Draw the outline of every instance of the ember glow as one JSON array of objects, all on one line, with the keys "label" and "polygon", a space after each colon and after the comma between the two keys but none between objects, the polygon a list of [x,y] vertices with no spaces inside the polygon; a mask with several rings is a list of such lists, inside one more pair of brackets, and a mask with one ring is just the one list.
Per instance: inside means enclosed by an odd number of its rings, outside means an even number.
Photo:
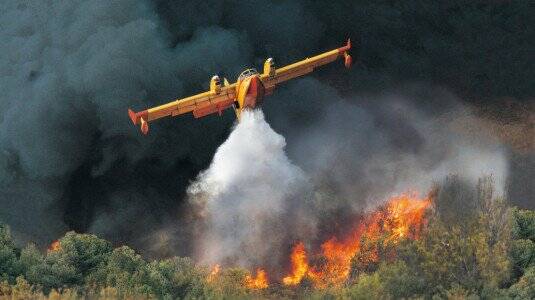
[{"label": "ember glow", "polygon": [[[363,218],[362,222],[347,236],[341,239],[332,237],[321,245],[321,251],[313,257],[322,257],[321,263],[314,265],[309,265],[306,250],[303,243],[299,242],[294,246],[290,259],[291,265],[289,275],[283,278],[283,285],[298,285],[303,278],[307,277],[318,287],[343,284],[350,276],[351,259],[361,250],[361,239],[364,237],[374,242],[384,237],[386,243],[396,243],[405,238],[417,239],[423,226],[426,222],[425,214],[431,203],[430,198],[420,199],[413,193],[391,198],[385,205]],[[363,259],[373,262],[378,261],[377,248],[369,256]]]},{"label": "ember glow", "polygon": [[59,251],[61,249],[61,245],[59,240],[54,240],[56,241],[53,241],[50,245],[47,250],[50,252]]}]

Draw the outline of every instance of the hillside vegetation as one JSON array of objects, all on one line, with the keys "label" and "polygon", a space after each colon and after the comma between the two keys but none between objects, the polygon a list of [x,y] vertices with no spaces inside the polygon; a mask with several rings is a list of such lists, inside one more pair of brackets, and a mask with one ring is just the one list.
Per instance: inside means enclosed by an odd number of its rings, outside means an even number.
[{"label": "hillside vegetation", "polygon": [[[433,193],[433,207],[428,213],[428,221],[419,239],[408,239],[394,245],[383,239],[366,240],[363,236],[361,251],[352,258],[351,275],[343,285],[316,287],[306,277],[299,285],[290,287],[274,282],[266,288],[253,288],[245,283],[252,277],[250,271],[238,268],[223,268],[215,275],[209,267],[198,265],[189,258],[176,257],[147,261],[128,246],[113,248],[109,242],[94,235],[69,232],[44,253],[31,244],[21,249],[16,247],[7,225],[0,226],[0,298],[20,299],[35,298],[66,299],[83,297],[95,298],[231,299],[242,298],[391,299],[535,299],[535,211],[523,210],[509,206],[504,198],[494,196],[492,180],[488,178],[481,179],[477,187],[469,186],[453,175]],[[378,256],[378,260],[362,259],[370,255]]]}]

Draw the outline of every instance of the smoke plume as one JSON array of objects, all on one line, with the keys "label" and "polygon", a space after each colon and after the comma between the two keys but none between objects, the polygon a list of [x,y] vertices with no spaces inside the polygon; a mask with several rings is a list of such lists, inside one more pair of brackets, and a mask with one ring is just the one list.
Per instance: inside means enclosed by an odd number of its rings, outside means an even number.
[{"label": "smoke plume", "polygon": [[[357,64],[347,72],[338,63],[323,67],[307,77],[281,85],[263,105],[266,122],[286,140],[285,153],[305,182],[278,201],[285,214],[306,215],[311,223],[301,228],[314,231],[319,237],[332,226],[332,218],[344,221],[344,212],[352,213],[379,202],[388,195],[409,188],[425,191],[429,183],[450,173],[462,173],[473,179],[479,173],[492,173],[500,187],[505,180],[511,203],[531,208],[535,202],[532,181],[535,162],[532,143],[527,137],[533,136],[533,107],[529,105],[492,110],[506,96],[519,103],[533,101],[533,30],[530,4],[525,1],[469,3],[462,1],[416,3],[355,1],[324,2],[299,0],[265,1],[177,1],[159,0],[32,1],[0,0],[0,221],[9,224],[20,244],[30,240],[43,247],[69,230],[95,233],[117,244],[127,244],[144,253],[159,256],[196,254],[192,240],[202,232],[185,191],[201,170],[207,169],[218,147],[227,140],[234,121],[233,111],[196,120],[189,115],[155,122],[148,136],[142,136],[126,115],[127,108],[139,110],[207,90],[210,77],[217,73],[233,81],[244,68],[261,66],[266,57],[273,57],[278,67],[342,44],[349,36],[354,43],[353,56]],[[473,103],[496,112],[490,124],[471,109]],[[290,239],[302,233],[291,231],[285,238]],[[521,110],[524,117],[518,119],[513,112]],[[279,216],[266,215],[266,219],[278,221]]]},{"label": "smoke plume", "polygon": [[[209,168],[201,173],[188,189],[190,199],[196,206],[201,230],[197,233],[195,251],[200,260],[209,264],[221,263],[251,268],[266,266],[272,275],[284,273],[280,266],[287,265],[288,249],[296,240],[304,240],[313,247],[332,235],[340,234],[351,229],[358,217],[364,210],[376,207],[392,196],[408,192],[418,192],[424,197],[436,183],[441,183],[454,173],[473,187],[482,176],[493,176],[500,194],[504,193],[507,163],[503,149],[497,141],[485,139],[475,141],[450,126],[451,120],[432,118],[407,104],[406,100],[387,97],[391,107],[384,110],[402,115],[399,120],[406,128],[391,136],[386,129],[376,123],[376,117],[367,109],[346,102],[332,94],[333,109],[327,108],[325,114],[292,143],[294,148],[287,151],[285,139],[274,131],[266,122],[261,111],[246,112],[227,139],[218,149]],[[412,133],[411,141],[418,141],[416,147],[397,138],[405,132]],[[460,114],[464,107],[458,104],[455,114]]]},{"label": "smoke plume", "polygon": [[305,211],[311,200],[311,187],[304,172],[289,160],[284,151],[286,144],[284,138],[278,134],[265,122],[263,114],[260,110],[243,112],[241,119],[228,138],[218,149],[209,168],[200,174],[197,180],[188,189],[191,201],[195,201],[202,209],[201,215],[205,218],[206,231],[199,238],[199,248],[201,260],[208,263],[216,263],[225,262],[233,265],[252,266],[256,264],[278,263],[292,239],[300,238],[311,235],[314,228],[314,222]]}]

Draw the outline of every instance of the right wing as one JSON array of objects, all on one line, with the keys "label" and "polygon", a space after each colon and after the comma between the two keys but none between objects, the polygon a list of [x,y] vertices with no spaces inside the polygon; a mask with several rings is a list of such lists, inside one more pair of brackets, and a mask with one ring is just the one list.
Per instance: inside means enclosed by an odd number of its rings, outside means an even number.
[{"label": "right wing", "polygon": [[225,78],[225,85],[218,88],[218,90],[212,89],[209,91],[185,98],[176,100],[165,104],[142,111],[136,113],[130,109],[128,111],[129,116],[135,125],[140,124],[141,130],[146,135],[148,131],[148,123],[157,119],[168,116],[175,116],[187,113],[192,112],[195,118],[199,118],[217,112],[221,113],[223,110],[232,106],[235,100],[236,84],[228,84]]}]

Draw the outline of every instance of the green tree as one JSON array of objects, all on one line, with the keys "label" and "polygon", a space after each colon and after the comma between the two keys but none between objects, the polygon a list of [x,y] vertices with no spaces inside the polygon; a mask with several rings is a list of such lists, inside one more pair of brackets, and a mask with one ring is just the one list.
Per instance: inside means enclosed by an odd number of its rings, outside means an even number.
[{"label": "green tree", "polygon": [[504,198],[499,197],[494,199],[494,186],[492,177],[485,177],[480,179],[477,187],[478,193],[478,224],[472,228],[472,235],[477,236],[477,239],[480,244],[476,251],[476,255],[479,267],[481,277],[486,288],[495,289],[502,287],[509,281],[511,273],[511,262],[509,254],[511,248],[512,212]]},{"label": "green tree", "polygon": [[27,279],[31,284],[38,282],[38,276],[37,271],[44,262],[44,258],[40,251],[36,247],[34,244],[28,244],[22,251],[19,259],[22,272]]},{"label": "green tree", "polygon": [[380,277],[376,272],[372,274],[363,274],[358,277],[355,284],[351,285],[347,290],[347,297],[351,299],[363,300],[372,299],[388,299],[393,298],[385,290],[383,286]]},{"label": "green tree", "polygon": [[403,260],[398,260],[393,263],[382,263],[377,271],[380,280],[385,291],[396,299],[407,298],[418,295],[423,294],[425,290],[425,283],[424,279],[419,277]]},{"label": "green tree", "polygon": [[244,284],[246,276],[249,274],[246,270],[239,268],[229,268],[220,271],[220,272],[214,279],[210,284],[213,288],[213,296],[216,298],[234,299],[239,298],[243,298],[248,294],[248,290]]},{"label": "green tree", "polygon": [[179,298],[181,299],[188,298],[204,298],[207,291],[205,283],[206,281],[206,272],[202,272],[193,262],[190,258],[185,258],[176,257],[152,262],[147,265],[148,279],[147,283],[158,298],[166,297]]},{"label": "green tree", "polygon": [[513,264],[514,277],[518,278],[529,268],[535,266],[535,211],[521,210],[515,208],[512,212],[513,218],[512,234],[513,238],[512,246],[510,252],[511,259]]},{"label": "green tree", "polygon": [[13,242],[9,227],[5,225],[0,224],[0,282],[6,280],[11,283],[15,283],[15,279],[20,273],[20,265],[17,256],[18,249],[16,249],[14,242]]},{"label": "green tree", "polygon": [[[422,236],[421,240],[416,242],[418,251],[424,257],[418,262],[429,286],[429,290],[436,292],[458,287],[466,291],[496,291],[507,284],[510,280],[511,268],[511,261],[509,255],[511,244],[512,212],[504,199],[494,197],[494,186],[492,177],[485,177],[480,179],[475,191],[461,182],[459,178],[451,177],[440,190],[437,197],[438,205],[436,214],[430,218],[429,225]],[[448,201],[452,201],[452,208],[448,207]],[[471,203],[461,203],[467,200]],[[462,209],[469,211],[461,213]]]},{"label": "green tree", "polygon": [[535,243],[528,239],[520,239],[513,241],[513,245],[511,251],[511,256],[515,270],[517,274],[521,274],[528,268],[535,265]]},{"label": "green tree", "polygon": [[73,232],[69,232],[58,241],[60,246],[58,250],[49,251],[42,264],[35,266],[31,274],[32,281],[41,285],[46,294],[52,289],[57,289],[67,287],[83,286],[86,279],[93,278],[99,269],[104,268],[111,253],[112,248],[110,243],[91,234],[78,234]]},{"label": "green tree", "polygon": [[37,295],[33,295],[32,286],[27,282],[23,276],[20,276],[16,278],[16,283],[12,288],[11,292],[13,300],[14,299],[26,299],[35,298],[33,297]]},{"label": "green tree", "polygon": [[83,282],[83,278],[74,265],[70,261],[59,255],[55,254],[56,255],[48,255],[45,259],[42,264],[36,266],[31,274],[32,282],[41,286],[45,294],[49,293],[53,289],[58,289],[66,287],[80,286]]},{"label": "green tree", "polygon": [[516,299],[535,299],[535,267],[531,267],[526,270],[524,274],[515,284],[510,287],[508,291],[511,298]]},{"label": "green tree", "polygon": [[453,226],[448,228],[438,220],[430,224],[429,229],[421,240],[423,260],[421,265],[423,273],[431,287],[436,291],[442,288],[448,288],[455,284],[463,286],[469,289],[475,289],[479,287],[480,279],[476,255],[477,248],[480,244],[478,238],[473,236],[468,235],[462,230],[460,226]]},{"label": "green tree", "polygon": [[10,296],[11,294],[12,287],[11,286],[7,280],[5,280],[0,282],[0,297],[6,296]]},{"label": "green tree", "polygon": [[119,293],[128,295],[132,293],[137,294],[143,294],[147,295],[151,293],[151,290],[149,286],[144,283],[148,280],[147,264],[138,253],[137,255],[134,250],[126,246],[122,246],[113,250],[107,261],[107,265],[99,270],[99,274],[95,275],[94,282],[101,286],[103,285],[116,288]]},{"label": "green tree", "polygon": [[470,290],[463,286],[456,284],[455,284],[447,290],[440,293],[434,295],[433,299],[438,299],[459,300],[479,300],[480,298],[477,293],[473,290]]},{"label": "green tree", "polygon": [[529,210],[522,210],[514,208],[513,211],[513,228],[512,230],[514,239],[528,239],[535,242],[535,211]]},{"label": "green tree", "polygon": [[111,245],[108,241],[101,239],[94,235],[90,234],[78,234],[74,232],[68,232],[60,241],[60,247],[59,251],[55,251],[49,252],[49,257],[53,257],[57,256],[61,259],[65,259],[74,266],[77,271],[85,278],[90,274],[100,268],[104,267],[112,251]]}]

